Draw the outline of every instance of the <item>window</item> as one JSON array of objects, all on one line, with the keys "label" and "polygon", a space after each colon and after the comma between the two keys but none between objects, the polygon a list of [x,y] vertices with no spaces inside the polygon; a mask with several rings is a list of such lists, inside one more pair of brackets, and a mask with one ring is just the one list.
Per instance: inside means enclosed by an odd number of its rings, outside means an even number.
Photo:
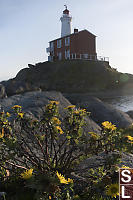
[{"label": "window", "polygon": [[54,42],[50,42],[50,49],[53,50],[54,48]]},{"label": "window", "polygon": [[70,37],[66,37],[65,40],[65,46],[69,46],[70,44]]},{"label": "window", "polygon": [[57,40],[57,48],[61,48],[61,40]]},{"label": "window", "polygon": [[74,54],[72,54],[72,59],[76,59],[76,53]]},{"label": "window", "polygon": [[65,59],[70,59],[70,50],[65,50]]},{"label": "window", "polygon": [[88,54],[83,54],[84,59],[88,59]]}]

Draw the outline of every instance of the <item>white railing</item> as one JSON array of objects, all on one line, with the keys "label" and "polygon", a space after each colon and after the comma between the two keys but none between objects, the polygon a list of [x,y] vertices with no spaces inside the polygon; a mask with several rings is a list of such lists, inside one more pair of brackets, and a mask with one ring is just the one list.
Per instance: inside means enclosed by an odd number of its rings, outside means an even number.
[{"label": "white railing", "polygon": [[78,55],[74,54],[70,54],[69,58],[66,59],[75,60],[76,59],[83,60],[98,61],[104,61],[109,62],[109,57],[106,57],[94,55],[82,54]]},{"label": "white railing", "polygon": [[105,61],[109,62],[109,57],[105,57],[99,56],[97,58],[98,61]]}]

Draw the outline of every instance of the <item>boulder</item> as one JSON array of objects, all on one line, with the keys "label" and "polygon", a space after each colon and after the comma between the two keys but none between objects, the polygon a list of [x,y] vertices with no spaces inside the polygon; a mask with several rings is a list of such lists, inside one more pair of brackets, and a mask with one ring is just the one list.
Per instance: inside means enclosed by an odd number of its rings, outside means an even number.
[{"label": "boulder", "polygon": [[[82,173],[82,177],[87,176],[88,172],[89,169],[92,168],[97,168],[103,165],[106,161],[107,160],[111,158],[109,157],[119,156],[119,152],[114,152],[107,154],[104,152],[97,155],[94,155],[94,156],[87,159],[83,161],[77,166],[76,167],[75,172],[76,170],[77,174],[81,175]],[[133,168],[133,155],[128,153],[122,153],[121,162],[119,165],[119,167],[122,167],[122,165],[128,166],[129,168]]]},{"label": "boulder", "polygon": [[102,122],[107,121],[111,122],[117,126],[119,128],[126,128],[130,126],[133,122],[133,119],[126,113],[117,109],[111,105],[108,104],[95,97],[94,97],[87,95],[70,95],[70,94],[65,96],[74,104],[78,107],[85,108],[86,108],[87,111],[91,112],[90,118],[91,117],[97,124],[101,125]]},{"label": "boulder", "polygon": [[130,110],[126,112],[133,120],[133,110]]},{"label": "boulder", "polygon": [[23,80],[18,80],[16,81],[15,79],[11,79],[7,81],[3,81],[2,83],[6,89],[6,91],[9,97],[10,96],[17,94],[22,94],[26,92],[32,91],[36,91],[40,90],[40,88],[30,83],[30,81],[28,82],[25,80],[21,81]]},{"label": "boulder", "polygon": [[[47,105],[49,101],[53,100],[58,101],[60,102],[59,106],[59,110],[61,117],[62,122],[67,113],[66,109],[63,109],[66,107],[72,104],[59,92],[52,91],[50,92],[44,92],[38,91],[36,92],[28,92],[20,95],[16,95],[9,97],[6,99],[0,100],[0,104],[3,110],[10,112],[12,111],[11,107],[15,105],[21,105],[24,112],[32,113],[36,118],[41,118],[43,115],[43,113],[45,105]],[[88,117],[86,117],[86,124],[84,127],[85,131],[87,132],[91,131],[95,132],[100,133],[101,128],[91,119]]]}]

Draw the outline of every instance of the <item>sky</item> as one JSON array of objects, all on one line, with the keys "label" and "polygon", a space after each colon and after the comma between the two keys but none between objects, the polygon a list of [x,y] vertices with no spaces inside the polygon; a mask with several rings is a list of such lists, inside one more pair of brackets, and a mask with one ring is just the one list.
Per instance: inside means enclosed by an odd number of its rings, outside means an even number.
[{"label": "sky", "polygon": [[96,43],[98,56],[102,56],[109,57],[111,67],[115,68],[119,71],[133,74],[133,60],[132,62],[133,54],[133,0],[63,0],[0,0],[0,80],[4,80],[15,77],[18,72],[23,68],[27,67],[29,63],[33,64],[47,61],[47,56],[46,49],[48,46],[48,42],[61,36],[61,25],[60,18],[64,9],[64,4],[66,4],[72,16],[72,29],[77,28],[80,30],[86,29],[97,36]]}]

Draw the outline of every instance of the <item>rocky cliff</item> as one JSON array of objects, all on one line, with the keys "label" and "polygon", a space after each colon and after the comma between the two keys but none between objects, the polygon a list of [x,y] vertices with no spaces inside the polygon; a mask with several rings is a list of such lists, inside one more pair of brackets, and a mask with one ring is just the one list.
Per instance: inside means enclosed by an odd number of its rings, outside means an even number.
[{"label": "rocky cliff", "polygon": [[65,61],[55,62],[51,63],[51,62],[38,63],[35,65],[28,64],[29,67],[23,69],[19,71],[15,78],[11,79],[7,81],[3,81],[2,84],[5,86],[7,95],[10,95],[22,93],[28,91],[42,90],[43,91],[54,90],[59,91],[65,93],[84,93],[91,92],[106,91],[114,89],[120,89],[126,86],[132,88],[133,82],[133,76],[129,74],[124,74],[119,72],[115,69],[111,68],[108,62],[94,61],[72,60],[74,61]]}]

